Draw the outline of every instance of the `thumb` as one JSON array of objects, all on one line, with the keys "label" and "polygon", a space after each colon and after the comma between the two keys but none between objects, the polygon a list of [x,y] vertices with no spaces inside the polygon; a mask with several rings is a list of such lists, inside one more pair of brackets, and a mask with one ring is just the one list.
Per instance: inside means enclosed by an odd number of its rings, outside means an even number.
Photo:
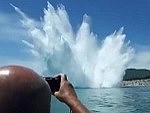
[{"label": "thumb", "polygon": [[57,91],[58,92],[54,92],[54,96],[57,96],[55,97],[59,96],[59,92]]}]

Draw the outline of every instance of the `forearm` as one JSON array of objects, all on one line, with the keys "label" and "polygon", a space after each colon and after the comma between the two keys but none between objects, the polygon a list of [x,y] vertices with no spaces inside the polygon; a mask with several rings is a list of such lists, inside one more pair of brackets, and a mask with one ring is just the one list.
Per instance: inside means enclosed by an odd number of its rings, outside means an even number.
[{"label": "forearm", "polygon": [[79,100],[75,100],[74,102],[74,100],[70,103],[68,103],[68,105],[70,108],[72,112],[73,113],[90,113],[90,112]]},{"label": "forearm", "polygon": [[67,79],[66,75],[62,74],[58,74],[61,75],[61,81],[59,91],[54,93],[54,94],[58,100],[59,99],[62,103],[63,102],[69,106],[72,112],[73,113],[90,113],[90,111],[82,104],[78,98],[74,89],[71,83],[67,81]]}]

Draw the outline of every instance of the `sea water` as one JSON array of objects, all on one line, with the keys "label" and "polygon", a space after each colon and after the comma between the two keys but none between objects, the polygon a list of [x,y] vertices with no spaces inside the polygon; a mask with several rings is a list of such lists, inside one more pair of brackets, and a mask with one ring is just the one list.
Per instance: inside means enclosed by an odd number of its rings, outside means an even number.
[{"label": "sea water", "polygon": [[[90,109],[92,113],[150,113],[150,87],[134,87],[130,88],[111,88],[93,89],[76,89],[76,91],[80,100],[81,100],[84,105],[88,107],[89,111]],[[70,109],[66,105],[61,103],[55,99],[53,96],[52,100],[51,109],[51,113],[70,113]]]}]

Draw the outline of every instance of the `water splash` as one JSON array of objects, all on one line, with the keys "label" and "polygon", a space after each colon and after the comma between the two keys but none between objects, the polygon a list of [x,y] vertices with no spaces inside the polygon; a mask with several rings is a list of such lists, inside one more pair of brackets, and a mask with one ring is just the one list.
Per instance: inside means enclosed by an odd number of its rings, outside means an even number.
[{"label": "water splash", "polygon": [[34,20],[27,17],[21,10],[16,7],[12,5],[18,13],[19,13],[23,16],[22,23],[27,29],[33,40],[30,42],[23,40],[24,43],[28,45],[32,54],[36,57],[40,59],[39,62],[44,65],[43,69],[43,73],[52,75],[61,72],[66,73],[73,84],[77,87],[89,87],[93,88],[106,87],[113,87],[117,85],[122,79],[127,65],[132,58],[133,54],[133,49],[129,46],[129,42],[125,44],[125,36],[126,35],[122,34],[123,28],[122,28],[117,32],[115,32],[109,36],[108,36],[101,42],[101,46],[96,39],[97,37],[90,31],[90,27],[88,21],[88,16],[84,15],[82,23],[76,34],[73,32],[72,27],[69,21],[69,18],[65,9],[62,5],[56,9],[48,2],[47,9],[44,9],[44,17],[41,22],[37,22]]}]

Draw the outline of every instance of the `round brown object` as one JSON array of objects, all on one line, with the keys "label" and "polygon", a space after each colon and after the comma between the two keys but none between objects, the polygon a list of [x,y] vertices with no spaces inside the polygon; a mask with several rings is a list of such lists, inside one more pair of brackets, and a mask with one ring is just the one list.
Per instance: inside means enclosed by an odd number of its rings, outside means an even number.
[{"label": "round brown object", "polygon": [[0,70],[0,113],[49,113],[50,111],[50,104],[51,94],[49,86],[46,81],[35,72],[32,70],[24,67],[18,66],[8,66],[4,67],[1,67]]}]

